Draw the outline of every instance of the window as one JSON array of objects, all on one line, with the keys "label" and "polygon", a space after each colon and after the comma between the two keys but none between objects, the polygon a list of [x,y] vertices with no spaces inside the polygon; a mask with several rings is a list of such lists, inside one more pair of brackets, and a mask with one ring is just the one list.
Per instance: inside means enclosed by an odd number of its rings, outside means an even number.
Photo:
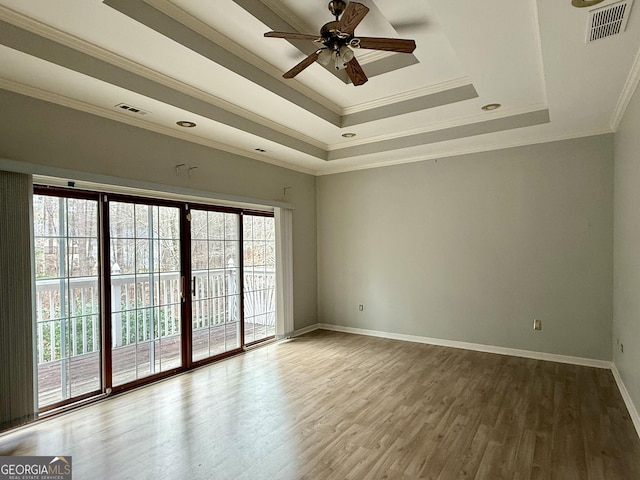
[{"label": "window", "polygon": [[177,207],[109,201],[111,313],[111,348],[112,380],[114,385],[120,385],[162,372],[182,367],[181,342],[181,260],[180,237],[180,211]]},{"label": "window", "polygon": [[243,218],[244,292],[244,334],[245,344],[251,344],[275,336],[276,323],[275,268],[276,264],[275,255],[275,225],[274,218],[267,216],[247,214]]},{"label": "window", "polygon": [[101,332],[99,280],[98,198],[71,198],[59,196],[33,195],[36,290],[36,356],[38,368],[38,400],[40,407],[49,407],[101,391]]},{"label": "window", "polygon": [[191,263],[192,361],[199,361],[241,348],[240,301],[239,225],[241,216],[237,213],[200,210],[193,209],[191,213]]},{"label": "window", "polygon": [[246,346],[275,337],[276,316],[275,273],[275,222],[271,213],[89,192],[36,187],[33,201],[36,286],[36,312],[37,334],[35,352],[38,362],[38,399],[40,410],[48,410],[113,389],[122,390],[240,351]]}]

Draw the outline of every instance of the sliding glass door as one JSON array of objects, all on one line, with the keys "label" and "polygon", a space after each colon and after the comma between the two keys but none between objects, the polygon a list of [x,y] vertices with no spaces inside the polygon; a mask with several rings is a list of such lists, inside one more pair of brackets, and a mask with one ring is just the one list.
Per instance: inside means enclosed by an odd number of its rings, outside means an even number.
[{"label": "sliding glass door", "polygon": [[244,300],[244,343],[249,345],[275,336],[276,321],[275,270],[276,265],[275,252],[275,224],[274,217],[254,214],[244,214],[243,219],[243,240],[244,274],[243,290]]},{"label": "sliding glass door", "polygon": [[113,386],[118,386],[182,366],[181,343],[181,294],[180,209],[176,207],[114,201],[109,201],[111,276],[111,357]]},{"label": "sliding glass door", "polygon": [[236,213],[193,209],[191,213],[191,293],[192,361],[196,362],[240,349],[241,345],[241,310],[240,298],[239,229],[240,215]]},{"label": "sliding glass door", "polygon": [[98,202],[96,194],[87,198],[72,198],[56,195],[36,195],[33,199],[36,293],[36,354],[38,369],[38,401],[40,408],[51,407],[101,391],[101,326],[99,292]]},{"label": "sliding glass door", "polygon": [[49,410],[111,390],[124,390],[241,351],[245,347],[274,337],[276,320],[275,271],[275,226],[272,214],[244,210],[58,188],[36,187],[33,199],[36,289],[36,339],[35,354],[38,364],[38,401],[40,410]]}]

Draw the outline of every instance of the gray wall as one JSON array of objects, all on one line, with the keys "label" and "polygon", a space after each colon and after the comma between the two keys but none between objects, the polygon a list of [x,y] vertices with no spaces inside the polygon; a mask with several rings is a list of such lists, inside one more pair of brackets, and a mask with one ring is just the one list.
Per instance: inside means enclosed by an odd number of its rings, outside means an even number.
[{"label": "gray wall", "polygon": [[[614,147],[615,157],[614,242],[614,289],[613,358],[628,391],[637,409],[640,409],[640,134],[640,93],[637,89],[616,134]],[[624,353],[621,352],[620,343],[624,346]]]},{"label": "gray wall", "polygon": [[[317,323],[316,213],[315,177],[198,145],[5,91],[0,89],[0,158],[124,178],[132,180],[266,200],[283,201],[294,205],[293,218],[294,291],[294,313],[295,329]],[[198,167],[191,179],[184,175],[176,176],[175,165],[180,163]],[[291,186],[285,198],[282,190],[286,186]]]},{"label": "gray wall", "polygon": [[[606,135],[368,170],[318,177],[319,322],[345,326],[607,360],[611,360],[613,224],[613,136]],[[543,330],[537,333],[531,328],[534,317],[543,320]]]}]

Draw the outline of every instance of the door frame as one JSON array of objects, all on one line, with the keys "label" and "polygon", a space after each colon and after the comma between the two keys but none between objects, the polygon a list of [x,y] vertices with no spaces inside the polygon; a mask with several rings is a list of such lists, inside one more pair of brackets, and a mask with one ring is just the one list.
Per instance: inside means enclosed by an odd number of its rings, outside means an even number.
[{"label": "door frame", "polygon": [[[274,217],[273,211],[224,206],[199,202],[190,202],[124,194],[34,184],[33,191],[35,195],[58,196],[68,198],[90,199],[98,201],[98,247],[99,251],[98,286],[101,344],[100,364],[101,386],[100,390],[38,408],[40,414],[60,413],[111,394],[124,392],[243,352],[247,348],[266,341],[273,340],[273,335],[245,345],[244,313],[244,247],[243,224],[245,215],[252,215]],[[182,287],[181,316],[181,366],[131,381],[117,386],[113,386],[111,279],[111,245],[109,205],[112,201],[117,202],[146,204],[156,206],[177,207],[180,213],[179,223],[180,243],[180,275]],[[238,214],[238,257],[239,319],[240,339],[238,348],[210,357],[196,361],[192,360],[192,295],[191,282],[186,280],[191,277],[191,237],[190,214],[192,209]]]}]

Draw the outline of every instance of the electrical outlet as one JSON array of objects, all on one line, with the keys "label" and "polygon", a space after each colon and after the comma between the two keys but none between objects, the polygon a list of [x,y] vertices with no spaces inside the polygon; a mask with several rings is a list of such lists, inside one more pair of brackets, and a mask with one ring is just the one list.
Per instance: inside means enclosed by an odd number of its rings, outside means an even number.
[{"label": "electrical outlet", "polygon": [[534,321],[533,326],[534,330],[542,330],[542,321],[538,319],[534,319]]},{"label": "electrical outlet", "polygon": [[359,306],[359,311],[363,311],[364,309],[364,307],[361,303]]}]

